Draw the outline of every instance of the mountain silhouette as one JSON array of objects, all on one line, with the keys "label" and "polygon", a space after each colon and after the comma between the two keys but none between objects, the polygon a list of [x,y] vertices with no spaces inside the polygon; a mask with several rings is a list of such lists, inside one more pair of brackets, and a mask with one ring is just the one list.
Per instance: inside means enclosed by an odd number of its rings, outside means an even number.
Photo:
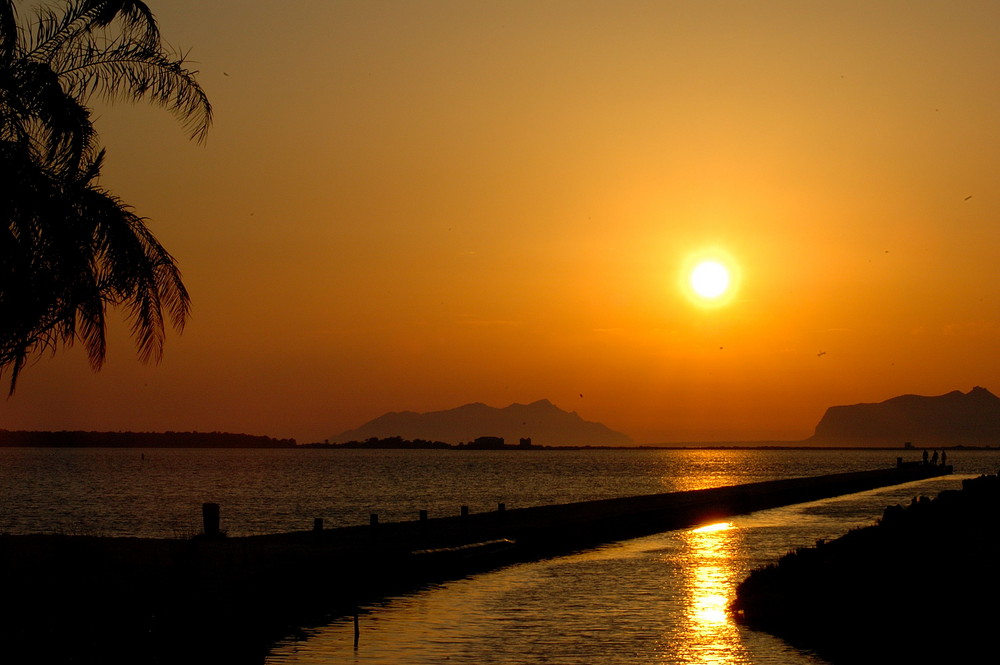
[{"label": "mountain silhouette", "polygon": [[331,438],[331,444],[397,436],[407,439],[420,439],[445,442],[453,444],[472,441],[481,436],[503,437],[508,444],[517,444],[521,438],[531,438],[534,445],[605,445],[612,446],[631,445],[632,441],[628,436],[612,430],[600,423],[585,421],[575,412],[564,411],[544,399],[525,405],[515,403],[503,408],[491,407],[481,403],[467,404],[450,410],[422,413],[408,411],[387,413],[368,422],[356,429],[346,431]]},{"label": "mountain silhouette", "polygon": [[957,390],[939,396],[902,395],[882,402],[829,407],[816,427],[815,434],[808,442],[830,445],[895,446],[908,442],[918,447],[956,445],[997,446],[1000,442],[1000,399],[988,390],[977,386],[965,394]]}]

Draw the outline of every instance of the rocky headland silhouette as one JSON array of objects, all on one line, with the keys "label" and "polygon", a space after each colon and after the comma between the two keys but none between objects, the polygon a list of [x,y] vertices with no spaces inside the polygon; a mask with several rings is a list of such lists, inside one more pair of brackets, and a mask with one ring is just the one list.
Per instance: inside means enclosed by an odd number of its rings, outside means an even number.
[{"label": "rocky headland silhouette", "polygon": [[526,405],[515,403],[503,408],[491,407],[482,403],[474,403],[447,410],[422,413],[408,411],[387,413],[368,422],[356,429],[345,431],[331,438],[329,443],[338,443],[397,437],[445,442],[455,444],[473,441],[481,437],[498,437],[515,444],[523,438],[530,438],[535,445],[556,446],[632,446],[632,439],[626,435],[612,430],[601,423],[586,421],[575,412],[567,412],[544,399]]},{"label": "rocky headland silhouette", "polygon": [[910,443],[915,447],[974,446],[997,446],[1000,442],[1000,399],[988,390],[977,386],[965,394],[957,390],[938,396],[903,395],[880,402],[829,407],[816,427],[814,436],[808,440],[809,445],[884,446],[895,447]]}]

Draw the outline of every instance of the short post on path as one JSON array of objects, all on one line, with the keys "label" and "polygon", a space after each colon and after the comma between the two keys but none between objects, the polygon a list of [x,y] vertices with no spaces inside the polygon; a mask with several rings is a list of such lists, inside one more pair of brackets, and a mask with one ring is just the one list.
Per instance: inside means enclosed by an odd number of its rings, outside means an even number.
[{"label": "short post on path", "polygon": [[221,535],[220,528],[220,509],[219,504],[207,502],[202,504],[203,524],[203,532],[206,537],[213,538]]}]

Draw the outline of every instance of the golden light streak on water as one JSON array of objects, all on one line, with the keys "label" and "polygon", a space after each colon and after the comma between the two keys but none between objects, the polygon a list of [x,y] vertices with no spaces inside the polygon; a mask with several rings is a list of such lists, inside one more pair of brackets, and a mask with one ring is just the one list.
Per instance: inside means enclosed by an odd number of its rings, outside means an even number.
[{"label": "golden light streak on water", "polygon": [[711,532],[727,530],[735,527],[731,522],[720,522],[711,524],[696,528],[691,531],[694,533],[711,533]]},{"label": "golden light streak on water", "polygon": [[693,575],[696,580],[700,593],[694,596],[691,607],[691,615],[702,627],[714,629],[720,624],[724,624],[728,620],[727,611],[729,600],[728,593],[711,593],[710,589],[723,589],[726,583],[725,570],[721,567],[707,567],[700,567],[694,571]]},{"label": "golden light streak on water", "polygon": [[685,595],[683,616],[684,632],[689,636],[687,662],[705,665],[719,665],[746,662],[748,655],[740,637],[738,629],[727,610],[732,598],[735,583],[740,573],[736,564],[739,532],[732,522],[719,522],[684,531],[680,535],[685,551],[684,585]]}]

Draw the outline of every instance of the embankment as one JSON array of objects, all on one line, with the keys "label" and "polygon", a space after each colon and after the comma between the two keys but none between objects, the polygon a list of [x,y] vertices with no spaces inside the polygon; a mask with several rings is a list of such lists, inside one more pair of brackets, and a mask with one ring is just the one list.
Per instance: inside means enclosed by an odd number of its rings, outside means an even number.
[{"label": "embankment", "polygon": [[734,611],[751,628],[767,631],[838,664],[899,663],[923,664],[997,662],[995,632],[1000,619],[998,564],[1000,560],[1000,481],[995,475],[963,481],[963,489],[944,491],[934,500],[922,497],[906,507],[888,507],[878,525],[853,531],[840,538],[790,553],[772,565],[756,570],[738,587]]},{"label": "embankment", "polygon": [[916,464],[866,472],[786,480],[696,491],[497,511],[489,513],[241,538],[203,537],[187,540],[159,540],[73,536],[0,536],[0,580],[5,596],[0,608],[0,636],[5,654],[12,662],[61,663],[262,663],[272,641],[302,626],[351,611],[355,605],[432,582],[515,562],[563,553],[600,543],[683,527],[736,514],[916,480],[951,472],[949,467]]}]

